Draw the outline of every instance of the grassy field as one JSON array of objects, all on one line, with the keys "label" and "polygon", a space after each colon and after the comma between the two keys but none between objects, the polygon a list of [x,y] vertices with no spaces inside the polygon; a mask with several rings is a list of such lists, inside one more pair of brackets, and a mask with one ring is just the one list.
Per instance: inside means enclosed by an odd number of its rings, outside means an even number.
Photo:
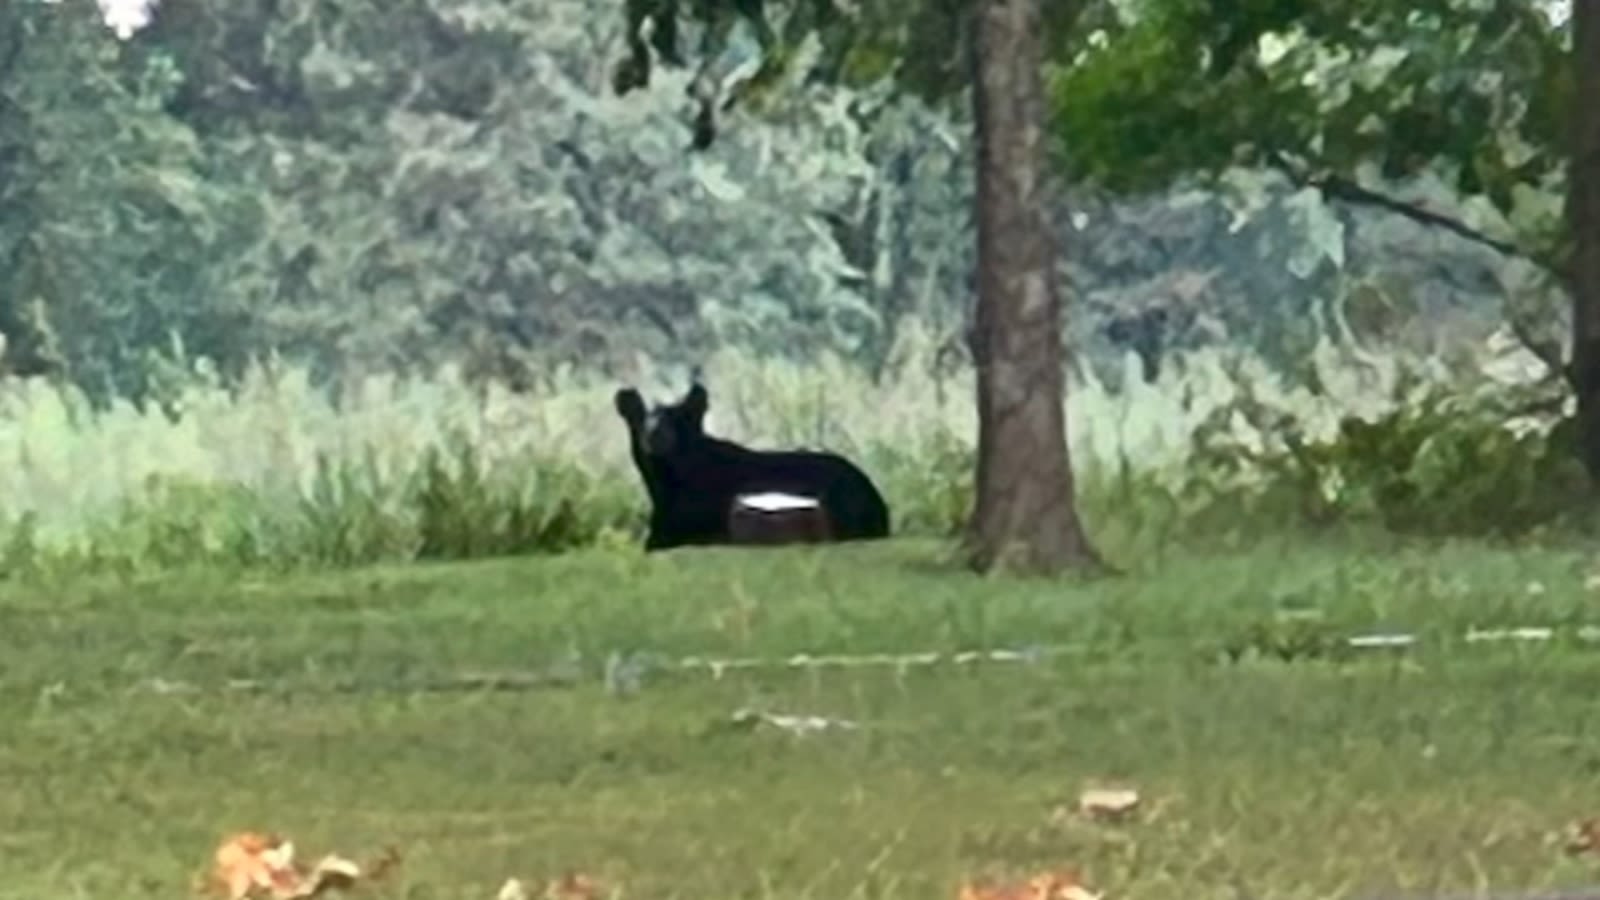
[{"label": "grassy field", "polygon": [[[1559,853],[1556,834],[1574,817],[1600,812],[1599,658],[1572,639],[1537,647],[1463,643],[1466,626],[1581,624],[1594,612],[1590,558],[1577,549],[1417,545],[1352,538],[1259,546],[1230,556],[1172,557],[1098,583],[986,580],[945,569],[935,544],[769,551],[695,551],[650,558],[624,551],[284,577],[186,574],[141,581],[75,580],[0,587],[0,716],[0,895],[32,898],[184,895],[221,834],[240,828],[282,829],[308,854],[332,849],[361,858],[393,843],[406,860],[373,896],[489,898],[507,876],[539,881],[573,868],[608,879],[630,897],[951,897],[962,876],[1073,863],[1112,898],[1305,897],[1400,890],[1531,888],[1589,882],[1588,867]],[[731,671],[646,670],[635,691],[609,691],[601,670],[611,653],[742,657],[1014,647],[1056,645],[1062,653],[1037,663]],[[1418,649],[1329,659],[1219,661],[1218,649],[1289,611],[1318,611],[1329,634],[1401,627],[1423,637]],[[1147,808],[1130,823],[1101,826],[1051,812],[1100,782],[1137,785]],[[738,708],[849,718],[861,729],[805,735],[728,726]],[[469,673],[544,673],[549,683],[520,690],[443,690]]]}]

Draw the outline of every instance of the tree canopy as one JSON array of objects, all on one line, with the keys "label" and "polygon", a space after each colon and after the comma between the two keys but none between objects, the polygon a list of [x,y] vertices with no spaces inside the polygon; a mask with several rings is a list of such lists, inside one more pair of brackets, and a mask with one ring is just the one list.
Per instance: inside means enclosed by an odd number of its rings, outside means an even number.
[{"label": "tree canopy", "polygon": [[[1485,197],[1516,233],[1494,237],[1460,221],[1474,239],[1549,263],[1559,255],[1560,233],[1548,198],[1560,193],[1568,115],[1574,106],[1570,38],[1560,4],[1513,0],[1438,0],[1406,5],[1367,0],[1075,0],[1046,4],[1045,30],[1058,163],[1071,182],[1133,193],[1241,167],[1271,168],[1347,202],[1382,203],[1371,186],[1363,191],[1359,172],[1390,182],[1426,172],[1446,179],[1464,197]],[[790,69],[808,39],[818,43],[803,79],[861,84],[884,78],[924,97],[947,97],[968,85],[959,63],[967,39],[963,0],[922,0],[908,5],[801,0],[679,3],[674,0],[629,0],[630,51],[617,65],[616,87],[623,92],[645,84],[652,49],[668,65],[688,64],[680,37],[686,20],[703,29],[696,65],[708,69],[727,48],[727,36],[736,22],[749,22],[762,54],[759,67],[727,89],[727,105],[760,94]]]},{"label": "tree canopy", "polygon": [[1504,216],[1514,233],[1498,236],[1498,243],[1550,263],[1559,256],[1560,230],[1546,198],[1558,194],[1565,163],[1564,138],[1574,103],[1569,33],[1548,9],[1527,0],[1435,0],[1417,5],[1371,0],[1144,0],[1134,13],[1095,33],[1081,53],[1055,63],[1053,110],[1071,176],[1130,190],[1194,174],[1213,175],[1238,166],[1278,169],[1297,181],[1323,187],[1335,199],[1374,203],[1372,182],[1430,173],[1445,179],[1464,197],[1482,197]]},{"label": "tree canopy", "polygon": [[[205,355],[226,375],[273,349],[333,374],[346,367],[415,370],[454,362],[517,379],[552,361],[624,365],[633,352],[691,358],[715,342],[746,342],[759,352],[812,354],[824,346],[879,368],[909,323],[954,331],[972,278],[970,143],[964,136],[962,2],[633,3],[656,89],[614,97],[625,8],[568,0],[411,0],[367,8],[322,0],[162,1],[150,26],[119,42],[89,0],[0,5],[0,191],[9,214],[0,225],[0,323],[10,372],[56,372],[99,395],[157,393],[173,362]],[[1088,0],[1047,4],[1044,32],[1057,160],[1071,200],[1059,211],[1078,312],[1066,326],[1074,346],[1108,379],[1119,369],[1106,350],[1144,341],[1161,312],[1171,348],[1212,333],[1186,309],[1225,319],[1230,335],[1292,360],[1274,335],[1306,321],[1300,295],[1335,290],[1307,246],[1343,227],[1342,272],[1401,272],[1412,289],[1439,302],[1484,304],[1499,288],[1477,284],[1494,263],[1339,210],[1389,201],[1448,220],[1462,234],[1545,261],[1560,257],[1561,119],[1573,87],[1558,60],[1569,39],[1532,4],[1453,2],[1422,6]],[[1160,188],[1260,164],[1325,188],[1333,213],[1281,195],[1230,223],[1213,184],[1198,205]],[[686,156],[685,90],[732,100],[715,153]],[[1191,78],[1213,47],[1250,47],[1210,79]],[[676,11],[676,71],[659,56],[674,30],[658,28],[654,10]],[[1431,193],[1383,176],[1385,165],[1421,175]],[[741,108],[760,115],[731,129],[727,117]]]}]

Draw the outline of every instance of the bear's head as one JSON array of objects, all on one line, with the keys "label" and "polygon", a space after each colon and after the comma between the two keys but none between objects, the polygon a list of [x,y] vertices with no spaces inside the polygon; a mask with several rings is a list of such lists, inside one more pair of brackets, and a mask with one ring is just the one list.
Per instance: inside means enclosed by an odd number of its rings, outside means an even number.
[{"label": "bear's head", "polygon": [[708,406],[708,392],[696,381],[679,403],[660,405],[648,409],[640,393],[631,387],[621,389],[615,394],[614,403],[619,415],[629,427],[631,441],[636,449],[655,457],[669,456],[687,446],[694,440],[704,434],[704,419]]}]

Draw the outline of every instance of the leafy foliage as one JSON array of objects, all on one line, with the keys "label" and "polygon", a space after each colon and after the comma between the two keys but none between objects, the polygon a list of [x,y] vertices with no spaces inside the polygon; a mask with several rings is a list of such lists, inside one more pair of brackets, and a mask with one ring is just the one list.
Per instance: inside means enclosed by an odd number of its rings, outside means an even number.
[{"label": "leafy foliage", "polygon": [[173,333],[209,336],[208,349],[225,359],[239,360],[249,341],[236,330],[243,312],[215,294],[220,272],[208,263],[222,238],[222,220],[232,213],[231,197],[204,178],[201,152],[193,132],[161,111],[182,75],[158,59],[136,66],[123,59],[113,34],[101,24],[94,0],[64,0],[58,3],[9,3],[0,8],[0,204],[7,212],[0,224],[0,332],[6,336],[5,369],[23,375],[65,375],[98,397],[144,391],[151,359],[165,353]]},{"label": "leafy foliage", "polygon": [[[630,366],[637,354],[691,358],[719,340],[760,343],[773,352],[808,342],[848,346],[874,340],[883,323],[852,285],[859,279],[818,217],[854,205],[865,174],[857,158],[827,148],[860,141],[848,119],[789,129],[784,141],[758,135],[725,165],[684,167],[671,137],[674,111],[662,100],[623,103],[597,95],[591,52],[602,39],[588,5],[574,2],[502,4],[403,3],[396,14],[344,17],[306,0],[264,17],[183,2],[163,7],[142,39],[151,55],[171,54],[188,71],[238,73],[252,89],[183,93],[171,108],[202,131],[217,165],[236,173],[271,225],[228,260],[229,283],[263,312],[259,331],[268,344],[317,361],[321,371],[421,369],[461,360],[482,376],[523,383],[554,362]],[[261,108],[258,95],[272,84],[292,116]]]},{"label": "leafy foliage", "polygon": [[[92,3],[9,5],[4,14],[39,30],[0,89],[28,115],[4,118],[8,152],[36,160],[82,153],[116,162],[69,192],[54,184],[68,169],[15,166],[0,238],[20,256],[0,273],[8,361],[17,372],[61,371],[103,405],[111,393],[169,403],[175,371],[208,359],[227,383],[271,350],[338,386],[362,371],[426,372],[457,362],[478,377],[525,387],[562,362],[625,371],[646,356],[689,365],[723,343],[803,360],[826,346],[883,375],[906,327],[929,327],[958,363],[972,273],[970,148],[958,110],[943,101],[962,86],[959,4],[929,3],[910,27],[898,10],[867,3],[853,12],[771,3],[769,26],[784,80],[751,102],[761,116],[725,133],[712,153],[684,158],[680,99],[695,75],[658,66],[651,88],[612,98],[607,41],[622,9],[564,0],[505,4],[465,0],[415,0],[349,15],[319,0],[226,4],[169,0],[131,41],[119,43],[94,23]],[[1284,364],[1303,356],[1316,308],[1377,280],[1419,295],[1415,321],[1447,323],[1461,312],[1480,317],[1498,301],[1500,263],[1458,239],[1446,241],[1240,176],[1229,183],[1245,207],[1182,189],[1116,201],[1089,185],[1074,188],[1059,216],[1075,298],[1067,339],[1102,379],[1120,380],[1122,352],[1134,347],[1154,360],[1196,346],[1243,339]],[[1122,35],[1118,4],[1052,5],[1051,47],[1064,72],[1093,71],[1101,57],[1081,54],[1095,32]],[[697,52],[729,82],[747,80],[762,34],[741,24]],[[678,55],[709,34],[684,3]],[[1145,115],[1133,108],[1099,123],[1102,133]],[[1129,167],[1145,159],[1131,143],[1116,151]],[[80,73],[94,73],[93,89],[69,90]],[[94,203],[131,190],[135,204]]]},{"label": "leafy foliage", "polygon": [[237,569],[343,568],[387,561],[462,559],[555,552],[642,539],[644,522],[629,483],[613,475],[601,478],[561,460],[541,461],[535,456],[514,467],[485,467],[472,446],[457,438],[448,447],[431,449],[410,471],[390,475],[372,452],[356,460],[317,459],[313,478],[303,493],[286,497],[279,489],[166,477],[150,477],[142,490],[125,498],[112,516],[94,521],[79,535],[66,541],[45,539],[29,514],[0,529],[0,577],[47,575],[86,570],[130,573],[210,566]]},{"label": "leafy foliage", "polygon": [[[1277,436],[1270,446],[1258,450],[1230,437],[1225,419],[1250,407],[1218,412],[1213,421],[1196,435],[1196,471],[1186,488],[1191,494],[1216,497],[1240,487],[1257,513],[1275,505],[1301,523],[1317,526],[1371,521],[1394,533],[1430,536],[1518,537],[1561,524],[1593,524],[1582,512],[1592,491],[1568,445],[1570,425],[1549,426],[1529,419],[1517,406],[1528,404],[1526,394],[1462,396],[1428,388],[1370,421],[1353,415],[1341,418],[1333,435],[1310,437],[1296,423],[1281,418],[1259,424],[1262,432]],[[1248,470],[1250,486],[1243,486],[1239,477]]]},{"label": "leafy foliage", "polygon": [[973,500],[976,451],[972,444],[944,429],[931,429],[925,439],[910,447],[880,446],[875,448],[872,457],[882,472],[891,497],[900,501],[893,509],[895,530],[913,534],[930,534],[945,537],[956,535],[966,524]]},{"label": "leafy foliage", "polygon": [[1264,659],[1287,663],[1302,661],[1345,661],[1352,656],[1345,629],[1316,615],[1310,615],[1298,610],[1283,610],[1276,614],[1239,627],[1234,633],[1219,642],[1219,651],[1222,658],[1235,663]]},{"label": "leafy foliage", "polygon": [[1517,0],[1441,0],[1419,5],[1282,0],[1220,4],[1198,0],[1151,0],[1096,34],[1083,55],[1059,62],[1055,83],[1055,122],[1067,151],[1063,159],[1075,176],[1127,190],[1162,183],[1190,174],[1215,174],[1238,165],[1280,168],[1312,184],[1333,173],[1348,178],[1370,163],[1376,176],[1392,180],[1429,171],[1445,177],[1462,196],[1482,196],[1509,219],[1526,251],[1548,261],[1556,259],[1553,235],[1528,220],[1529,191],[1556,191],[1562,168],[1565,124],[1573,103],[1567,32],[1539,4]]},{"label": "leafy foliage", "polygon": [[[534,468],[534,479],[525,479],[520,471],[509,478],[485,471],[469,441],[459,434],[454,440],[453,466],[439,448],[432,449],[423,461],[414,492],[420,540],[418,558],[454,559],[542,552],[556,552],[595,544],[609,529],[638,529],[637,515],[624,512],[614,497],[594,498],[584,471],[556,460]],[[597,498],[614,502],[594,504]]]}]

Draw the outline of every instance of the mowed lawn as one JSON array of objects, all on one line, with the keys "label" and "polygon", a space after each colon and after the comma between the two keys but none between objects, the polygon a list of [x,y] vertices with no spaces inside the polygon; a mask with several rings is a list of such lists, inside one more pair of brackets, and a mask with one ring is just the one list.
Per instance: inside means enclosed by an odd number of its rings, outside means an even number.
[{"label": "mowed lawn", "polygon": [[[985,580],[945,568],[930,544],[772,551],[617,552],[316,575],[187,574],[146,582],[88,580],[0,589],[0,897],[183,897],[221,835],[244,827],[285,831],[307,857],[331,850],[364,859],[393,844],[405,861],[370,897],[489,898],[512,875],[535,883],[577,869],[642,898],[952,897],[962,877],[1073,864],[1111,898],[1308,897],[1444,890],[1515,890],[1600,882],[1600,865],[1561,853],[1559,832],[1571,819],[1600,814],[1600,653],[1559,629],[1600,621],[1600,594],[1585,584],[1600,562],[1579,551],[1327,541],[1147,561],[1123,577],[1096,582]],[[733,657],[1030,647],[1063,648],[1037,663],[800,669],[644,671],[635,690],[609,691],[602,671],[612,654]],[[1422,640],[1412,651],[1371,650],[1347,659],[1219,661],[1219,647],[1289,611],[1337,631],[1410,630]],[[1102,825],[1051,813],[1097,783],[1137,786],[1145,808],[1128,823]],[[850,719],[860,728],[800,736],[727,724],[740,707]],[[1559,637],[1546,645],[1466,644],[1459,633],[1472,626],[1557,625]],[[475,672],[527,678],[517,690],[464,688]]]}]

